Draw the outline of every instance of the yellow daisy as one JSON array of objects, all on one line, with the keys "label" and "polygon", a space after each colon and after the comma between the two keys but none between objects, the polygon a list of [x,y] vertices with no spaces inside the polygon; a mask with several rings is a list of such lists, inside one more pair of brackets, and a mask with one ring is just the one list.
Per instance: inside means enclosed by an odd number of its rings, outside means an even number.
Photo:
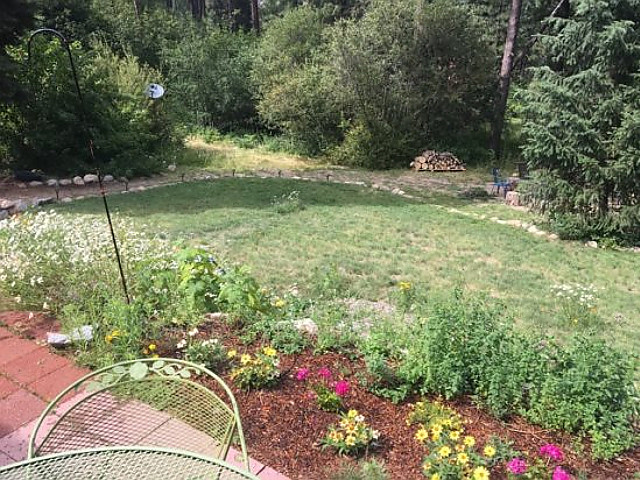
[{"label": "yellow daisy", "polygon": [[438,451],[438,455],[442,458],[445,458],[449,456],[451,453],[451,448],[445,445],[446,446],[442,446]]},{"label": "yellow daisy", "polygon": [[472,447],[476,444],[475,439],[473,436],[466,436],[464,439],[463,443],[468,447]]},{"label": "yellow daisy", "polygon": [[457,463],[461,465],[466,465],[469,461],[469,457],[466,453],[462,452],[457,454],[456,459]]},{"label": "yellow daisy", "polygon": [[490,458],[494,457],[496,453],[496,449],[492,446],[490,445],[486,445],[484,448],[483,452],[485,456]]},{"label": "yellow daisy", "polygon": [[489,480],[490,476],[489,472],[485,467],[481,466],[476,468],[473,471],[473,480]]},{"label": "yellow daisy", "polygon": [[426,429],[422,428],[418,430],[415,435],[415,439],[419,441],[420,442],[422,442],[427,439],[429,435]]},{"label": "yellow daisy", "polygon": [[247,354],[243,354],[241,357],[240,361],[242,365],[245,365],[251,362],[251,356]]}]

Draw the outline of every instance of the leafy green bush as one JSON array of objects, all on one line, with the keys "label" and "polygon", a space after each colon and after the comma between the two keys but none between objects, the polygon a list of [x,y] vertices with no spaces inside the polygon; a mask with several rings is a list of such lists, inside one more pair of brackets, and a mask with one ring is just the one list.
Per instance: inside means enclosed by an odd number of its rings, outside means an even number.
[{"label": "leafy green bush", "polygon": [[272,21],[262,37],[256,55],[252,74],[259,93],[258,110],[263,120],[270,126],[282,130],[297,143],[305,153],[317,154],[336,144],[340,139],[339,125],[342,117],[335,103],[335,89],[339,87],[333,83],[333,76],[327,62],[323,58],[322,50],[325,43],[323,33],[330,19],[325,10],[308,7],[289,10],[282,18]]},{"label": "leafy green bush", "polygon": [[461,143],[482,144],[483,140],[473,137],[489,116],[493,61],[490,48],[484,38],[481,25],[467,7],[442,1],[427,3],[415,0],[404,0],[392,3],[381,0],[372,2],[361,20],[342,23],[331,29],[330,59],[336,79],[338,102],[345,118],[345,141],[333,154],[339,162],[372,168],[387,168],[404,165],[423,147],[453,149],[460,148]]},{"label": "leafy green bush", "polygon": [[346,465],[343,467],[339,468],[337,472],[333,471],[328,476],[329,480],[386,480],[389,478],[386,472],[384,465],[375,460],[365,460],[367,461],[362,461],[357,465]]},{"label": "leafy green bush", "polygon": [[[15,125],[12,150],[20,168],[37,168],[50,173],[75,174],[95,170],[98,166],[114,174],[137,175],[150,173],[158,169],[165,154],[178,144],[179,139],[171,115],[171,102],[166,99],[151,101],[144,95],[145,87],[151,82],[164,83],[159,73],[140,64],[133,55],[116,56],[105,45],[97,44],[89,52],[76,43],[72,44],[85,105],[83,111],[76,93],[66,52],[61,48],[57,40],[47,42],[35,40],[29,69],[23,70],[19,79],[28,89],[29,101],[20,103],[7,112],[10,121]],[[12,56],[21,61],[26,61],[24,48],[12,49]],[[91,163],[88,148],[89,138],[93,139],[93,149],[98,164]]]},{"label": "leafy green bush", "polygon": [[464,299],[459,292],[453,301],[434,304],[426,318],[413,324],[404,338],[404,345],[395,345],[385,352],[376,338],[364,342],[365,357],[375,379],[381,381],[378,386],[389,396],[413,391],[440,394],[450,398],[464,394],[473,395],[495,414],[502,417],[518,413],[544,426],[589,436],[592,443],[592,455],[597,458],[609,458],[632,446],[636,440],[633,423],[637,417],[637,399],[633,378],[636,364],[629,357],[599,342],[580,336],[565,348],[550,340],[523,336],[501,321],[505,315],[503,306],[487,303],[481,299]]},{"label": "leafy green bush", "polygon": [[205,340],[197,339],[192,341],[189,341],[184,351],[184,359],[193,363],[204,365],[207,369],[215,370],[226,362],[227,358],[226,352],[221,342],[217,339],[209,339]]}]

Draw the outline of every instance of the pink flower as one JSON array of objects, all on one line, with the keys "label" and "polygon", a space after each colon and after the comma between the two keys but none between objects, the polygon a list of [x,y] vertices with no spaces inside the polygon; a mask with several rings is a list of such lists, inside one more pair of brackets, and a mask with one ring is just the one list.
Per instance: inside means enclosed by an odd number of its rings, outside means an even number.
[{"label": "pink flower", "polygon": [[557,466],[554,470],[552,477],[552,480],[571,480],[571,475],[567,472],[561,467]]},{"label": "pink flower", "polygon": [[318,374],[320,377],[327,381],[328,380],[331,378],[332,374],[330,370],[326,367],[323,367],[319,369]]},{"label": "pink flower", "polygon": [[296,374],[296,380],[301,381],[305,381],[308,376],[310,372],[311,371],[307,368],[299,368]]},{"label": "pink flower", "polygon": [[507,463],[507,468],[509,472],[515,475],[520,475],[525,473],[527,469],[527,463],[522,459],[518,458],[514,458]]},{"label": "pink flower", "polygon": [[341,397],[346,395],[348,394],[350,390],[350,386],[348,382],[344,380],[341,380],[336,383],[334,387],[335,391],[336,394]]},{"label": "pink flower", "polygon": [[546,444],[540,448],[540,455],[547,456],[555,461],[561,462],[564,458],[563,451],[558,446],[551,444]]}]

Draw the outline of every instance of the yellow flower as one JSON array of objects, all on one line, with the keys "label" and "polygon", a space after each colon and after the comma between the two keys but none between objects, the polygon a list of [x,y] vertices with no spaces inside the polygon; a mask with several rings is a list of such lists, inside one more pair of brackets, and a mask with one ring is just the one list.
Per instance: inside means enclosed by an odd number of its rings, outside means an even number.
[{"label": "yellow flower", "polygon": [[473,471],[473,480],[489,480],[490,476],[489,472],[485,467],[481,466],[476,468]]},{"label": "yellow flower", "polygon": [[274,306],[277,308],[281,308],[285,306],[286,304],[286,302],[282,299],[278,298],[274,303]]},{"label": "yellow flower", "polygon": [[105,336],[105,340],[107,343],[111,343],[113,341],[114,337],[111,335],[107,335]]},{"label": "yellow flower", "polygon": [[345,428],[345,432],[349,434],[352,434],[356,432],[356,428],[355,424],[351,423],[348,423]]},{"label": "yellow flower", "polygon": [[463,452],[465,449],[464,445],[460,444],[457,444],[455,447],[455,451],[459,453],[459,452]]},{"label": "yellow flower", "polygon": [[412,285],[410,282],[406,281],[400,281],[398,285],[401,291],[407,291],[411,289]]},{"label": "yellow flower", "polygon": [[345,440],[345,444],[348,446],[352,446],[355,445],[356,441],[356,438],[352,435],[348,435]]},{"label": "yellow flower", "polygon": [[486,445],[484,448],[483,452],[486,457],[491,458],[496,455],[496,450],[493,446],[489,445]]},{"label": "yellow flower", "polygon": [[148,350],[152,352],[156,350],[157,348],[158,347],[154,344],[150,344],[148,347]]},{"label": "yellow flower", "polygon": [[447,427],[451,427],[453,422],[452,421],[450,418],[448,418],[442,421],[442,425]]},{"label": "yellow flower", "polygon": [[457,430],[456,430],[449,432],[449,438],[454,441],[456,441],[459,439],[461,432]]},{"label": "yellow flower", "polygon": [[415,439],[419,441],[420,442],[422,442],[427,439],[429,435],[426,429],[422,428],[418,430],[415,435]]},{"label": "yellow flower", "polygon": [[434,473],[430,478],[430,480],[441,480],[441,475],[440,477],[439,473]]},{"label": "yellow flower", "polygon": [[439,436],[442,433],[443,429],[441,425],[435,424],[431,429],[432,434],[435,436],[435,435]]},{"label": "yellow flower", "polygon": [[338,440],[338,441],[342,441],[344,438],[344,434],[342,432],[338,432],[337,431],[336,436]]},{"label": "yellow flower", "polygon": [[438,455],[442,458],[446,458],[447,457],[451,454],[451,450],[450,447],[446,446],[442,446],[438,451]]},{"label": "yellow flower", "polygon": [[227,351],[227,358],[232,359],[230,358],[234,358],[237,354],[237,351],[234,349]]},{"label": "yellow flower", "polygon": [[467,454],[463,452],[457,454],[456,460],[458,464],[465,465],[469,462],[469,458]]},{"label": "yellow flower", "polygon": [[116,337],[120,336],[121,334],[122,333],[118,330],[116,329],[111,332],[111,336]]},{"label": "yellow flower", "polygon": [[465,436],[463,444],[469,447],[473,447],[475,444],[475,438],[472,436]]},{"label": "yellow flower", "polygon": [[155,359],[159,358],[159,355],[157,354],[153,354],[151,358]]},{"label": "yellow flower", "polygon": [[432,466],[431,462],[425,462],[423,465],[423,471],[426,473],[428,473],[429,470],[431,470]]},{"label": "yellow flower", "polygon": [[353,409],[352,409],[348,411],[347,416],[348,418],[352,418],[353,419],[358,416],[358,411]]},{"label": "yellow flower", "polygon": [[240,361],[242,365],[246,365],[251,362],[251,356],[247,354],[243,354],[241,357]]},{"label": "yellow flower", "polygon": [[272,357],[276,356],[277,352],[274,348],[270,347],[264,347],[263,349],[263,353],[268,356]]}]

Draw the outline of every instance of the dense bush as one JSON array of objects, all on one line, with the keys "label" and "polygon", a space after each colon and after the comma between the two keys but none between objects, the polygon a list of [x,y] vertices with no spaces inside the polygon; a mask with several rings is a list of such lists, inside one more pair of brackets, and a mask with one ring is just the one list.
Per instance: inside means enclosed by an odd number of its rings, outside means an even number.
[{"label": "dense bush", "polygon": [[363,347],[373,378],[382,383],[380,392],[396,399],[411,392],[434,393],[450,398],[465,394],[473,395],[495,414],[502,417],[517,413],[541,425],[587,436],[591,439],[593,457],[610,458],[635,444],[636,438],[633,425],[637,416],[637,399],[634,383],[635,361],[603,344],[585,337],[578,337],[567,347],[560,346],[551,340],[524,336],[516,332],[504,321],[504,307],[497,305],[489,305],[480,299],[464,300],[459,292],[452,301],[436,304],[424,320],[417,322],[403,335],[404,341],[390,343],[393,348],[377,346],[388,336],[372,336]]},{"label": "dense bush", "polygon": [[264,121],[273,128],[279,129],[290,136],[305,153],[317,154],[336,144],[340,138],[339,124],[342,116],[335,102],[335,90],[340,87],[335,84],[333,75],[322,53],[326,43],[323,34],[330,19],[325,10],[304,7],[288,11],[283,17],[272,22],[261,39],[252,73],[259,95],[258,109]]},{"label": "dense bush", "polygon": [[346,122],[346,139],[335,155],[341,161],[370,167],[383,168],[403,165],[423,147],[452,149],[484,147],[484,141],[473,137],[483,130],[489,113],[493,63],[492,52],[483,36],[482,27],[468,8],[440,1],[432,3],[405,0],[398,2],[373,1],[361,20],[342,23],[332,29],[330,56],[333,70],[337,76],[337,94]]},{"label": "dense bush", "polygon": [[[640,85],[637,75],[640,63],[640,3],[636,0],[617,0],[603,4],[580,0],[571,4],[574,14],[567,18],[550,21],[550,32],[539,43],[544,64],[534,70],[534,77],[524,94],[523,100],[525,121],[523,131],[525,139],[523,153],[531,169],[540,169],[538,180],[529,185],[527,195],[534,206],[549,213],[551,218],[566,232],[569,225],[571,237],[614,236],[632,242],[640,242]],[[575,221],[566,221],[570,215]]]},{"label": "dense bush", "polygon": [[[37,168],[46,172],[75,173],[93,170],[99,165],[110,173],[133,175],[146,174],[159,168],[163,154],[170,152],[178,139],[171,115],[170,100],[149,101],[144,92],[146,85],[152,82],[163,83],[160,74],[148,67],[140,65],[134,55],[117,56],[103,45],[95,45],[91,51],[84,50],[78,43],[73,44],[85,106],[84,112],[77,96],[66,53],[54,39],[49,42],[35,41],[30,68],[23,70],[21,79],[29,91],[29,100],[4,111],[13,125],[13,152],[21,168]],[[88,137],[93,138],[97,166],[91,163],[88,150]],[[24,49],[16,49],[13,53],[16,58],[26,62]]]},{"label": "dense bush", "polygon": [[235,33],[221,29],[210,29],[192,26],[183,35],[181,40],[173,45],[167,45],[162,51],[161,69],[165,72],[173,95],[177,97],[186,112],[185,123],[211,126],[224,131],[255,128],[257,114],[253,97],[253,88],[249,74],[255,49],[253,36],[240,32]]}]

